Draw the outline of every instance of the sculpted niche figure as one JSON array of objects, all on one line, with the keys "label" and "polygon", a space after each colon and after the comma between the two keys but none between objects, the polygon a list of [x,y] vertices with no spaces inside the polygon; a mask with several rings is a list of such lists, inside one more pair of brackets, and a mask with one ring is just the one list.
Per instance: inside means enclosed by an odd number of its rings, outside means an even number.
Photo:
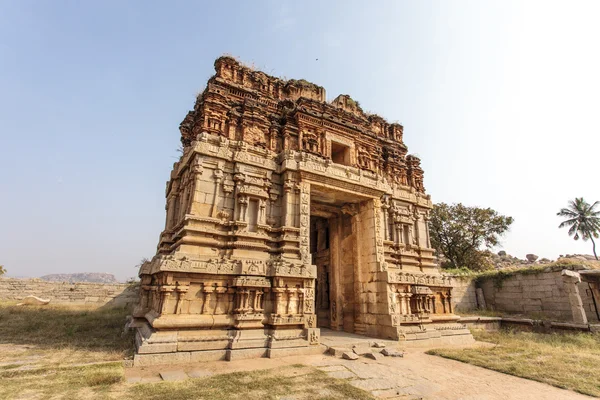
[{"label": "sculpted niche figure", "polygon": [[409,155],[403,140],[403,127],[367,113],[348,94],[327,103],[324,88],[304,80],[283,80],[246,67],[228,56],[215,60],[215,72],[180,125],[183,156],[174,164],[166,189],[166,222],[153,259],[140,267],[140,301],[134,313],[137,328],[135,365],[289,355],[319,351],[320,329],[324,328],[396,340],[468,340],[472,337],[452,312],[450,280],[439,273],[429,239],[426,216],[433,203],[425,192],[419,157]]}]

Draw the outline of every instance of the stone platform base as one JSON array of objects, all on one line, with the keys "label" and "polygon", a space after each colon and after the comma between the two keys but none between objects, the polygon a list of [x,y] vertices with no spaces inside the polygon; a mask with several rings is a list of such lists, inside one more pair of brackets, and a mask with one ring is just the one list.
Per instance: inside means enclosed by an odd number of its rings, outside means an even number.
[{"label": "stone platform base", "polygon": [[[376,341],[379,348],[434,347],[452,345],[467,345],[476,342],[464,324],[453,322],[422,325],[407,325],[398,327],[399,340],[386,340],[322,328],[320,332],[320,344],[308,344],[307,333],[301,329],[285,331],[286,336],[278,337],[278,333],[263,329],[256,329],[243,331],[229,330],[189,330],[155,331],[145,320],[137,320],[132,325],[136,330],[136,351],[133,364],[137,367],[166,364],[183,364],[212,361],[229,361],[258,358],[274,358],[326,353],[330,348],[372,347]],[[320,328],[310,328],[318,331]]]},{"label": "stone platform base", "polygon": [[[144,319],[140,318],[133,321],[129,326],[136,331],[135,339],[136,353],[134,357],[134,366],[145,366],[165,364],[180,364],[224,360],[229,361],[264,357],[273,358],[297,355],[317,354],[326,352],[326,348],[318,344],[319,328],[291,328],[283,330],[259,329],[190,329],[156,330]],[[317,338],[317,343],[309,344],[309,338]]]},{"label": "stone platform base", "polygon": [[314,345],[305,347],[289,348],[281,348],[277,349],[265,348],[228,350],[213,350],[186,352],[179,352],[148,354],[136,354],[134,358],[133,367],[141,367],[157,365],[185,364],[212,361],[229,361],[258,358],[277,358],[291,356],[296,356],[318,354],[323,354],[327,351],[327,347],[322,345]]}]

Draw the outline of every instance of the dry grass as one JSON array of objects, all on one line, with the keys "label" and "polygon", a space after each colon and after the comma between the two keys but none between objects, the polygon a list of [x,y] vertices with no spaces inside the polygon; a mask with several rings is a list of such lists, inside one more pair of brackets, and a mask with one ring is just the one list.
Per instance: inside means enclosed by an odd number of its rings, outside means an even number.
[{"label": "dry grass", "polygon": [[37,399],[56,398],[110,398],[110,390],[123,381],[123,369],[121,360],[132,353],[132,338],[130,334],[121,336],[127,311],[122,309],[95,309],[67,306],[30,306],[18,307],[11,303],[0,303],[0,395],[0,399],[31,398]]},{"label": "dry grass", "polygon": [[[134,399],[158,400],[163,399],[175,400],[198,399],[225,400],[230,399],[261,400],[273,400],[288,396],[297,399],[354,399],[359,400],[374,399],[370,394],[354,387],[346,381],[329,378],[324,372],[307,367],[299,366],[289,366],[275,370],[265,370],[246,372],[238,372],[197,379],[190,379],[186,381],[175,383],[165,383],[138,385],[133,386],[128,395]],[[291,373],[295,369],[299,369],[298,373]]]},{"label": "dry grass", "polygon": [[330,378],[324,373],[313,368],[295,365],[274,370],[265,370],[224,374],[178,382],[167,382],[140,384],[127,384],[124,380],[124,370],[120,360],[132,354],[132,335],[121,336],[127,311],[122,309],[100,309],[96,310],[57,306],[29,307],[18,307],[10,303],[0,303],[0,399],[141,399],[145,400],[158,399],[274,399],[289,395],[299,399],[372,399],[369,393],[353,387],[347,381]]},{"label": "dry grass", "polygon": [[435,349],[427,353],[445,357],[505,373],[546,383],[563,388],[594,396],[600,396],[600,335],[582,333],[562,334],[547,334],[513,331],[489,332],[474,330],[473,334],[477,340],[493,343],[497,346],[466,349]]},{"label": "dry grass", "polygon": [[60,398],[85,398],[106,399],[113,398],[110,392],[115,386],[123,381],[123,368],[120,362],[74,367],[54,367],[39,365],[31,369],[8,369],[0,372],[0,399],[33,398],[39,399]]}]

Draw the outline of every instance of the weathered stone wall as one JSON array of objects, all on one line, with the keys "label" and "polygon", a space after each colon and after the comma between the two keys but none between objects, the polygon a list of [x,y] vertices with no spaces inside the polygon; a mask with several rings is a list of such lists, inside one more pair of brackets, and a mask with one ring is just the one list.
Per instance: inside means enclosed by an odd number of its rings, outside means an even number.
[{"label": "weathered stone wall", "polygon": [[456,313],[477,309],[476,288],[473,279],[468,277],[453,277],[452,282],[453,286],[452,293],[452,298],[453,308]]},{"label": "weathered stone wall", "polygon": [[[526,271],[506,276],[495,276],[480,280],[477,284],[473,278],[453,277],[453,302],[458,313],[477,309],[476,292],[476,287],[482,287],[487,309],[514,314],[530,315],[565,321],[571,321],[573,317],[568,293],[561,273],[562,269],[580,270],[585,268],[577,266],[552,266],[538,272]],[[598,321],[591,293],[587,283],[582,282],[577,285],[589,322],[594,324]]]},{"label": "weathered stone wall", "polygon": [[0,300],[12,300],[17,301],[22,299],[27,296],[32,295],[46,299],[50,299],[52,303],[67,303],[105,306],[124,307],[134,305],[138,300],[138,284],[122,284],[82,283],[54,282],[50,282],[37,279],[26,279],[0,278]]}]

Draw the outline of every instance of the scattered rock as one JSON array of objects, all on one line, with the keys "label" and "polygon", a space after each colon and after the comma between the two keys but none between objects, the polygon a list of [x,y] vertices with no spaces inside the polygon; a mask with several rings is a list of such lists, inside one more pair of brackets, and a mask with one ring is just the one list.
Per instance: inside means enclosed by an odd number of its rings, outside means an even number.
[{"label": "scattered rock", "polygon": [[43,299],[32,295],[29,295],[22,300],[22,302],[17,304],[18,306],[27,305],[45,305],[49,304],[50,300]]},{"label": "scattered rock", "polygon": [[365,357],[368,358],[375,360],[381,360],[385,357],[380,353],[376,352],[375,353],[371,353],[365,354]]},{"label": "scattered rock", "polygon": [[349,360],[355,360],[359,358],[359,357],[356,353],[348,351],[343,353],[342,358]]},{"label": "scattered rock", "polygon": [[337,357],[342,357],[345,352],[350,352],[351,350],[347,348],[333,347],[329,347],[328,352],[330,352],[328,353]]},{"label": "scattered rock", "polygon": [[527,261],[531,263],[534,263],[539,257],[537,255],[533,254],[527,254],[526,257]]},{"label": "scattered rock", "polygon": [[400,352],[396,350],[386,348],[380,353],[383,354],[384,356],[395,357],[403,357],[404,353]]},{"label": "scattered rock", "polygon": [[372,345],[372,347],[379,348],[384,348],[386,347],[385,343],[379,342],[373,342]]},{"label": "scattered rock", "polygon": [[354,347],[353,350],[354,353],[360,356],[364,356],[368,354],[371,354],[372,352],[370,348],[360,347]]}]

